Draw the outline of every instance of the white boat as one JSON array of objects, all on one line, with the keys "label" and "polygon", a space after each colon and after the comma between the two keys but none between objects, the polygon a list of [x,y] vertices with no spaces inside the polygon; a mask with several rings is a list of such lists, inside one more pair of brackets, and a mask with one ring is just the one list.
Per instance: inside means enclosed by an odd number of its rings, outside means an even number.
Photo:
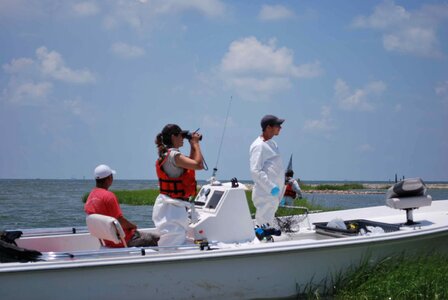
[{"label": "white boat", "polygon": [[[300,230],[274,237],[274,242],[260,241],[255,237],[253,222],[247,204],[244,184],[232,183],[204,185],[195,200],[190,234],[192,239],[208,241],[198,245],[193,243],[171,248],[128,248],[112,249],[103,247],[99,238],[104,238],[112,228],[114,235],[116,221],[100,217],[89,223],[89,228],[25,230],[20,238],[16,240],[18,247],[40,251],[39,261],[26,263],[14,262],[0,264],[0,288],[2,299],[215,299],[227,299],[278,298],[295,296],[311,283],[324,285],[330,283],[331,277],[364,260],[376,261],[387,256],[419,253],[448,252],[448,200],[434,201],[428,196],[389,197],[385,206],[316,213],[296,217]],[[341,218],[348,227],[342,228],[332,227],[330,223],[337,223]],[[362,236],[359,226],[372,231]],[[106,231],[97,226],[105,220]],[[110,240],[118,240],[118,236],[110,236]],[[155,229],[140,229],[148,232]]]}]

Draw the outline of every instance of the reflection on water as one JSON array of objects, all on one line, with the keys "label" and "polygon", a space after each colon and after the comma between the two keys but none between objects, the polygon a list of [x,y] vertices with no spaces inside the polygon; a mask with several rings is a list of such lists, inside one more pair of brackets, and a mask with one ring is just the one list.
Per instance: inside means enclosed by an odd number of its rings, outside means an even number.
[{"label": "reflection on water", "polygon": [[[85,216],[81,199],[85,192],[89,192],[95,184],[93,180],[9,180],[1,179],[0,184],[0,229],[59,227],[85,226]],[[304,196],[314,203],[327,207],[354,208],[380,205],[384,205],[384,194],[350,195],[328,194],[310,194],[304,193]],[[124,215],[140,227],[153,227],[151,218],[152,212],[152,206],[137,206],[121,205]],[[111,190],[131,190],[153,188],[157,187],[157,182],[149,180],[115,180]],[[441,199],[448,199],[448,190],[444,189],[428,190],[434,200]]]}]

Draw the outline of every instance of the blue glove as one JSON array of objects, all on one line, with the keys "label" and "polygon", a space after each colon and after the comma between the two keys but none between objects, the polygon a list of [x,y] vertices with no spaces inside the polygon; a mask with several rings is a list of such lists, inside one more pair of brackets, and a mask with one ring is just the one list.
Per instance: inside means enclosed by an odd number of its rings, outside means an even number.
[{"label": "blue glove", "polygon": [[272,196],[278,196],[280,191],[279,187],[278,186],[274,186],[276,187],[272,188],[271,193]]}]

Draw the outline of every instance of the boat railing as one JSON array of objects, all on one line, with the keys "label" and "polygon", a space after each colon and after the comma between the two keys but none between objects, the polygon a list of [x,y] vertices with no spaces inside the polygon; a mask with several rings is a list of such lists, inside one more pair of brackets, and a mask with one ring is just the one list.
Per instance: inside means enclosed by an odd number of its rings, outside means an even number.
[{"label": "boat railing", "polygon": [[26,237],[47,236],[62,235],[75,234],[88,233],[87,227],[85,226],[82,226],[78,227],[72,227],[50,228],[44,228],[28,229],[6,230],[6,232],[11,231],[21,231],[22,233],[21,237]]},{"label": "boat railing", "polygon": [[[189,244],[187,245],[165,246],[143,247],[112,248],[103,247],[96,250],[64,252],[43,252],[41,258],[45,261],[82,259],[101,258],[126,257],[130,257],[143,256],[160,253],[167,254],[171,252],[177,251],[212,250],[218,248],[203,247],[203,245],[197,244]],[[210,243],[206,246],[216,246],[218,243]]]}]

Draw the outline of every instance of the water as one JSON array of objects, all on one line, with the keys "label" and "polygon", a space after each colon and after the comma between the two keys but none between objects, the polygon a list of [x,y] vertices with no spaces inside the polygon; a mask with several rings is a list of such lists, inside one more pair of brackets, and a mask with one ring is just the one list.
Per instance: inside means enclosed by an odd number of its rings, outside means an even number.
[{"label": "water", "polygon": [[[82,196],[93,188],[96,183],[92,180],[8,180],[0,180],[0,229],[15,229],[57,227],[85,226],[85,214],[83,208]],[[153,227],[152,218],[152,206],[147,205],[135,206],[120,204],[125,217],[134,222],[140,227]],[[144,180],[115,180],[110,190],[130,190],[154,188],[158,185],[155,181]]]},{"label": "water", "polygon": [[[83,208],[84,204],[81,199],[83,195],[91,190],[95,184],[94,180],[32,180],[0,179],[0,230],[10,229],[85,226],[85,214]],[[329,194],[310,194],[304,193],[304,196],[314,203],[327,207],[353,208],[384,205],[384,194],[351,195]],[[134,222],[140,227],[153,227],[152,217],[152,205],[133,206],[120,204],[125,217]],[[157,187],[157,181],[145,180],[115,180],[110,190],[132,190],[153,188]],[[433,189],[428,192],[435,200],[448,199],[448,189]]]},{"label": "water", "polygon": [[[385,204],[385,193],[377,194],[315,194],[317,193],[311,194],[303,193],[303,196],[311,202],[325,207],[346,209],[377,206]],[[432,196],[433,200],[444,200],[448,199],[448,189],[428,189],[428,194]]]}]

